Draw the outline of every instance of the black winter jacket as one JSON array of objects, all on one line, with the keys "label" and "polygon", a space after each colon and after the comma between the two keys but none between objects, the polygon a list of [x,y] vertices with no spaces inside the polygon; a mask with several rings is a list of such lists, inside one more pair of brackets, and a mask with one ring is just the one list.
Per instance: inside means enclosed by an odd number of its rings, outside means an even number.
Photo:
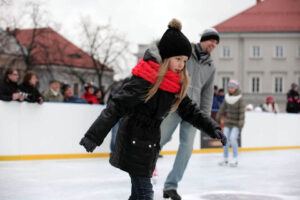
[{"label": "black winter jacket", "polygon": [[[145,104],[143,98],[151,86],[151,83],[137,76],[132,76],[128,83],[122,89],[117,92],[100,115],[88,130],[85,136],[99,145],[101,145],[104,139],[116,122],[122,117],[117,135],[115,147],[110,158],[110,163],[114,166],[137,176],[151,177],[154,170],[160,149],[159,145],[161,136],[160,129],[160,125],[164,117],[168,114],[175,100],[175,94],[158,89],[157,93]],[[187,95],[180,104],[177,111],[184,121],[188,121],[197,128],[200,129],[213,136],[215,130],[221,128],[210,117],[203,115]]]},{"label": "black winter jacket", "polygon": [[15,93],[20,92],[18,84],[10,81],[3,81],[0,85],[0,100],[8,101],[12,101],[12,97],[13,93]]},{"label": "black winter jacket", "polygon": [[38,90],[38,89],[30,85],[23,84],[22,83],[19,87],[22,92],[26,93],[26,98],[24,100],[32,103],[37,102],[39,102],[39,98],[42,97],[42,96]]}]

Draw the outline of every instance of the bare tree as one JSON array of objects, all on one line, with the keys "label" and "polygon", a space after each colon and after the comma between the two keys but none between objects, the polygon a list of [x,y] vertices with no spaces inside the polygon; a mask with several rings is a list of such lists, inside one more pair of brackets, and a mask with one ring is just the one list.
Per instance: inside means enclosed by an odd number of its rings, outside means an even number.
[{"label": "bare tree", "polygon": [[115,71],[118,70],[120,71],[121,66],[121,62],[125,60],[127,54],[130,54],[129,47],[129,43],[124,36],[120,35],[117,31],[112,28],[110,24],[107,24],[103,26],[97,25],[93,25],[90,20],[86,18],[84,20],[82,17],[81,22],[82,32],[83,48],[91,57],[93,62],[93,66],[95,71],[97,75],[98,83],[99,88],[102,88],[102,78],[104,73],[104,69],[111,68]]}]

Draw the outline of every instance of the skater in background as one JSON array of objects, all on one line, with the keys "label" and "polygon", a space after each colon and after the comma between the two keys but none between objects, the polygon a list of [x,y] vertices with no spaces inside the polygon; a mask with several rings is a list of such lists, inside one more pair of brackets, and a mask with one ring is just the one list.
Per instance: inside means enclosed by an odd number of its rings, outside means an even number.
[{"label": "skater in background", "polygon": [[190,42],[181,31],[181,23],[174,18],[169,24],[167,29],[158,44],[158,49],[148,49],[144,56],[132,70],[132,77],[126,85],[112,97],[107,106],[88,130],[80,142],[88,152],[92,152],[97,146],[101,145],[104,139],[110,130],[118,121],[122,117],[118,131],[115,146],[110,158],[110,163],[114,166],[129,173],[132,182],[130,200],[153,200],[153,190],[151,182],[151,177],[153,173],[160,149],[160,125],[167,113],[177,111],[182,118],[196,127],[203,130],[212,137],[220,139],[225,144],[226,138],[217,124],[211,118],[204,115],[199,110],[186,95],[189,79],[185,64],[191,54],[191,49]]},{"label": "skater in background", "polygon": [[[187,94],[197,105],[200,109],[202,113],[208,116],[211,116],[211,112],[213,100],[213,96],[215,69],[214,63],[211,57],[211,53],[219,43],[219,34],[214,28],[209,28],[204,30],[201,36],[200,42],[196,44],[192,44],[192,54],[187,63],[187,69],[191,78],[191,82],[188,89]],[[166,117],[161,127],[162,135],[160,145],[162,147],[171,140],[173,134],[177,126],[179,125],[179,139],[180,143],[173,167],[169,173],[165,182],[163,196],[166,197],[170,197],[174,200],[181,200],[181,196],[177,193],[178,183],[182,178],[191,156],[192,155],[194,140],[196,133],[196,129],[192,124],[185,120],[177,113],[173,112]],[[217,93],[217,86],[215,90]]]},{"label": "skater in background", "polygon": [[[221,166],[228,165],[228,162],[231,167],[237,167],[238,163],[238,137],[244,124],[245,112],[245,107],[244,102],[238,82],[234,80],[230,80],[228,84],[228,92],[225,96],[225,100],[223,102],[219,111],[218,111],[216,119],[218,123],[220,123],[221,117],[227,109],[224,125],[224,132],[227,138],[227,143],[223,148],[224,152],[224,156],[223,161],[219,163]],[[228,160],[229,154],[229,144],[230,142],[232,147],[233,153],[233,160],[229,162]]]}]

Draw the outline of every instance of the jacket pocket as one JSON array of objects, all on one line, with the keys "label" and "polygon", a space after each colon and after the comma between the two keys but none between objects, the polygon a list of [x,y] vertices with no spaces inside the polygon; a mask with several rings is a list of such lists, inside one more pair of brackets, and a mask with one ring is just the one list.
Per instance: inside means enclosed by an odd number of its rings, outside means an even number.
[{"label": "jacket pocket", "polygon": [[143,140],[136,138],[132,138],[130,142],[130,155],[132,162],[139,164],[145,165],[149,166],[152,165],[154,160],[156,160],[157,155],[158,157],[159,149],[159,144],[152,141]]}]

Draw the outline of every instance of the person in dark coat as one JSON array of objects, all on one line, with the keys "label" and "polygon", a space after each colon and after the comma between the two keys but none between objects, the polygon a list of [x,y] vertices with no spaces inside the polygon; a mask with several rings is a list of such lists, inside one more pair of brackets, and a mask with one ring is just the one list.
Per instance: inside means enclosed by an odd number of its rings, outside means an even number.
[{"label": "person in dark coat", "polygon": [[15,100],[19,101],[23,101],[24,99],[24,97],[21,92],[19,88],[18,83],[19,75],[17,70],[15,69],[8,69],[5,73],[3,81],[0,85],[0,100],[9,101]]},{"label": "person in dark coat", "polygon": [[300,102],[299,95],[298,93],[294,93],[293,96],[292,96],[289,98],[288,99],[286,110],[289,113],[300,113]]},{"label": "person in dark coat", "polygon": [[192,124],[199,129],[203,130],[212,137],[220,139],[225,144],[226,138],[218,124],[206,115],[202,114],[192,101],[186,94],[189,80],[188,73],[185,64],[191,54],[191,46],[189,40],[185,37],[181,31],[181,24],[178,20],[174,19],[169,23],[169,27],[162,37],[158,45],[159,52],[151,52],[151,49],[146,51],[144,56],[132,70],[132,76],[125,86],[114,95],[100,115],[88,130],[80,142],[88,152],[92,152],[97,146],[101,145],[104,139],[115,124],[122,117],[118,131],[115,146],[110,158],[110,163],[114,166],[129,173],[132,185],[130,200],[136,199],[139,200],[144,199],[153,200],[153,193],[151,179],[156,163],[160,149],[160,139],[161,135],[160,128],[161,123],[166,115],[170,112],[178,112],[181,117]]},{"label": "person in dark coat", "polygon": [[87,103],[85,99],[78,97],[73,95],[73,91],[72,87],[68,84],[63,84],[62,88],[61,89],[62,93],[64,97],[64,101],[62,102],[69,103]]},{"label": "person in dark coat", "polygon": [[23,94],[25,98],[24,100],[28,102],[34,103],[38,102],[36,103],[42,104],[43,102],[43,98],[41,94],[38,90],[36,86],[37,84],[37,78],[35,73],[31,71],[30,71],[26,73],[23,79],[23,81],[21,85],[20,84],[20,89]]}]

